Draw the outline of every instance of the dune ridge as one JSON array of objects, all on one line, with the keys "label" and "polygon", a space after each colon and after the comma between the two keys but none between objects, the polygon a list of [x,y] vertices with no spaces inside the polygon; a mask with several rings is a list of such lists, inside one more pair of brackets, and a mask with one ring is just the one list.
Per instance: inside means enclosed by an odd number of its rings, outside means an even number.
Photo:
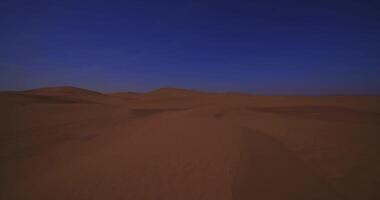
[{"label": "dune ridge", "polygon": [[21,93],[27,94],[42,95],[48,96],[52,96],[59,95],[57,96],[66,95],[101,95],[101,93],[94,91],[71,86],[63,86],[59,87],[53,87],[41,88],[23,91]]}]

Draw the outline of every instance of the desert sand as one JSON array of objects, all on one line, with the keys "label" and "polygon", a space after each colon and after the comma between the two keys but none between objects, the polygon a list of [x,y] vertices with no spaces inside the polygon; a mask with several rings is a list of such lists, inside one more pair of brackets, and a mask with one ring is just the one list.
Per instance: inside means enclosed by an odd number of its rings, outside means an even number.
[{"label": "desert sand", "polygon": [[145,93],[122,92],[105,94],[73,87],[57,87],[22,91],[0,92],[0,165],[0,200],[82,200],[86,199],[171,200],[310,200],[315,199],[370,200],[380,199],[380,96],[324,96],[318,97],[296,96],[259,96],[240,93],[211,93],[171,88],[165,88]]}]

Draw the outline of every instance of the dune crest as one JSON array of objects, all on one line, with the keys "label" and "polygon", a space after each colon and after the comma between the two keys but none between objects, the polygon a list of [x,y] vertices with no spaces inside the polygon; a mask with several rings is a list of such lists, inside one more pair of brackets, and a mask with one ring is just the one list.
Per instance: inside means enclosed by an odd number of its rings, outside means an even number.
[{"label": "dune crest", "polygon": [[85,89],[80,88],[71,86],[63,86],[59,87],[53,87],[41,88],[24,91],[21,93],[37,95],[52,96],[71,95],[101,95],[102,93]]}]

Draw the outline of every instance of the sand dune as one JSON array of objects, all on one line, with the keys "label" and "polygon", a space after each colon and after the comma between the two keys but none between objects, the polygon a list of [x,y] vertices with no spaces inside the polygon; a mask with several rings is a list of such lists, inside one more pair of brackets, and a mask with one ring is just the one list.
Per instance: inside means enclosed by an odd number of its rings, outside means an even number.
[{"label": "sand dune", "polygon": [[260,199],[272,200],[285,199],[293,200],[302,199],[380,199],[380,145],[380,96],[333,96],[329,97],[259,96],[236,93],[209,93],[171,88],[165,88],[146,93],[134,93],[126,92],[105,94],[73,87],[56,87],[22,91],[0,93],[0,119],[2,123],[0,130],[1,141],[0,150],[0,199],[36,199],[134,199],[193,200],[197,199],[237,200]]},{"label": "sand dune", "polygon": [[69,86],[64,86],[62,87],[55,87],[41,88],[29,90],[27,90],[20,93],[39,95],[50,96],[75,96],[94,95],[101,95],[101,93],[94,91],[89,90],[75,87]]}]

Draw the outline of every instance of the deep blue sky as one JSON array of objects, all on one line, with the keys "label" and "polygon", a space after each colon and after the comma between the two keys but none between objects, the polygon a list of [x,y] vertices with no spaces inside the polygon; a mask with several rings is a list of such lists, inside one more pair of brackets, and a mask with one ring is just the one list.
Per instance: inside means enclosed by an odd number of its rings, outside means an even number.
[{"label": "deep blue sky", "polygon": [[59,0],[0,0],[0,90],[24,89],[49,86],[70,85],[103,91],[144,91],[166,86],[198,89],[212,91],[240,91],[266,94],[380,94],[380,2],[376,0],[339,0],[292,1],[282,0],[238,1],[204,0],[194,1],[122,0],[118,1],[106,0],[75,1]]}]

